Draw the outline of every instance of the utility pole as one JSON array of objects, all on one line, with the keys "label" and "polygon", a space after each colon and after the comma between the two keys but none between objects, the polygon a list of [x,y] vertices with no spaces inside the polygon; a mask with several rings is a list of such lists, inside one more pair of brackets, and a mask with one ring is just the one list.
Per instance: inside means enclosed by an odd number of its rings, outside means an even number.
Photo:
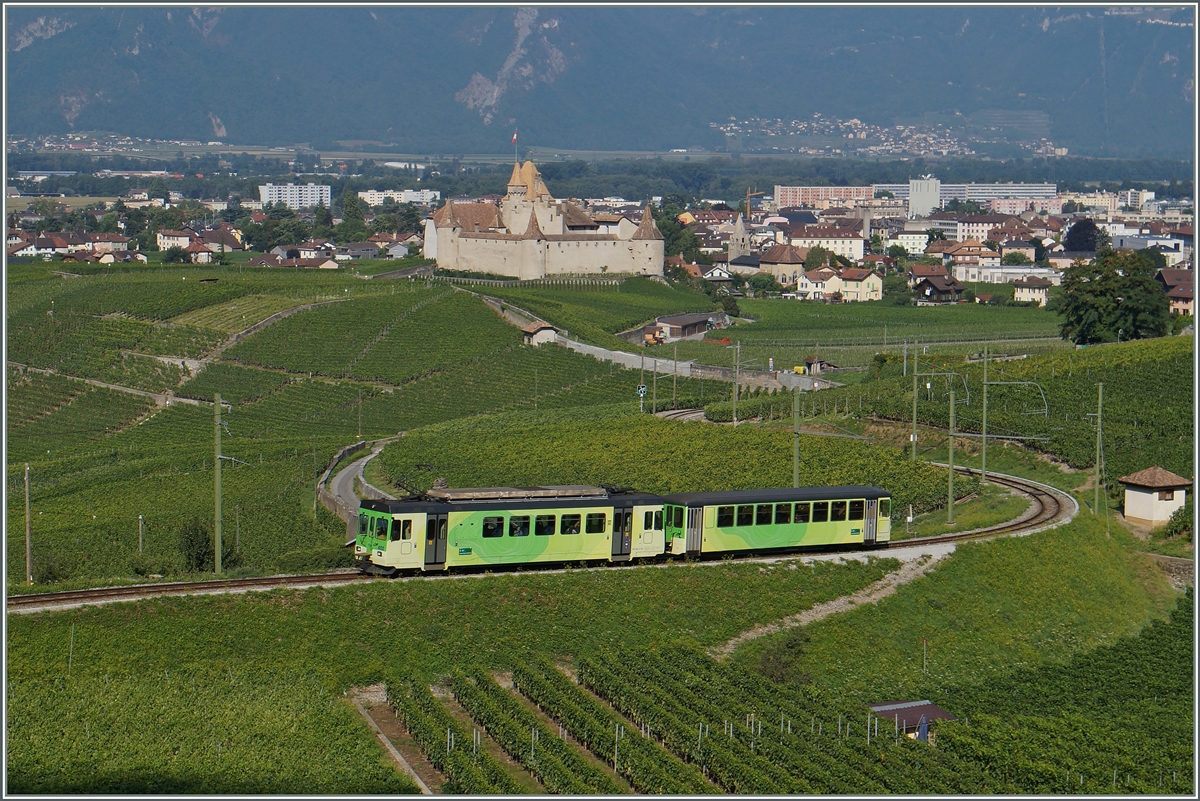
[{"label": "utility pole", "polygon": [[986,484],[987,479],[986,475],[987,461],[987,408],[988,364],[988,347],[985,343],[984,351],[983,372],[982,428],[982,452],[981,483]]},{"label": "utility pole", "polygon": [[1097,426],[1096,447],[1096,470],[1094,508],[1094,513],[1099,515],[1103,474],[1102,453],[1102,418],[1103,396],[1103,383],[1098,383],[1098,390]]},{"label": "utility pole", "polygon": [[361,387],[358,388],[357,404],[358,426],[358,440],[362,441],[362,435],[361,431],[362,427],[362,415],[361,392]]},{"label": "utility pole", "polygon": [[138,550],[139,554],[143,552],[143,524],[144,522],[143,515],[139,514],[138,522],[139,524],[139,546]]},{"label": "utility pole", "polygon": [[908,362],[907,355],[908,345],[907,340],[904,340],[904,347],[903,354],[904,352],[903,374],[906,378],[908,373]]},{"label": "utility pole", "polygon": [[739,388],[740,364],[740,339],[737,343],[735,353],[735,378],[733,392],[733,425],[736,429],[737,423],[737,403]]},{"label": "utility pole", "polygon": [[535,381],[534,383],[535,395],[534,399],[535,403],[535,411],[537,410],[538,404],[538,369],[539,368],[535,367]]},{"label": "utility pole", "polygon": [[674,347],[673,370],[672,406],[672,410],[677,409],[677,388],[678,366],[678,346],[676,342]]},{"label": "utility pole", "polygon": [[914,344],[913,371],[913,430],[911,435],[912,455],[911,459],[915,463],[917,456],[917,412],[918,390],[918,372],[917,368],[918,354],[915,342]]},{"label": "utility pole", "polygon": [[33,583],[32,575],[31,542],[31,516],[30,497],[29,464],[25,462],[24,476],[25,498],[25,539],[26,561],[26,577],[28,586]]},{"label": "utility pole", "polygon": [[652,414],[657,414],[657,359],[655,357],[652,374]]},{"label": "utility pole", "polygon": [[222,552],[221,467],[221,401],[219,393],[214,393],[214,400],[214,529],[215,551],[214,565],[216,574],[220,574],[222,570]]},{"label": "utility pole", "polygon": [[793,488],[799,488],[799,420],[800,394],[798,388],[793,388]]},{"label": "utility pole", "polygon": [[954,447],[955,425],[955,398],[953,385],[951,385],[949,396],[949,482],[947,512],[947,525],[952,525],[954,521]]},{"label": "utility pole", "polygon": [[314,517],[316,513],[318,489],[319,472],[318,471],[316,435],[314,433],[313,438],[314,475],[314,487],[313,510]]}]

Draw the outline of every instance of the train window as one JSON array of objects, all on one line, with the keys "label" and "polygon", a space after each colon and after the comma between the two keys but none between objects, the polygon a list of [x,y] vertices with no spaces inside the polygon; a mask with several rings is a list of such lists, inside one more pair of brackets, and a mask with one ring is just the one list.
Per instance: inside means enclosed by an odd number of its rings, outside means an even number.
[{"label": "train window", "polygon": [[368,530],[370,519],[366,514],[360,514],[359,519],[359,535],[367,535]]},{"label": "train window", "polygon": [[831,504],[831,512],[830,519],[833,521],[845,521],[847,518],[847,501],[833,501]]},{"label": "train window", "polygon": [[656,511],[654,514],[654,523],[652,527],[655,530],[663,530],[663,511]]},{"label": "train window", "polygon": [[772,522],[773,512],[773,508],[771,504],[761,504],[757,506],[756,519],[755,521],[756,525],[770,525]]},{"label": "train window", "polygon": [[743,505],[737,507],[737,526],[749,526],[753,525],[754,513],[754,505]]},{"label": "train window", "polygon": [[560,533],[564,535],[575,535],[580,533],[581,527],[581,515],[577,514],[564,514],[561,518],[561,524]]},{"label": "train window", "polygon": [[586,516],[586,533],[593,534],[605,533],[607,529],[607,525],[606,514],[602,513],[591,513]]},{"label": "train window", "polygon": [[529,535],[529,528],[530,520],[529,516],[512,516],[509,521],[509,537],[521,537]]},{"label": "train window", "polygon": [[849,520],[863,520],[865,512],[865,501],[861,500],[851,500],[849,503]]},{"label": "train window", "polygon": [[890,517],[890,499],[881,499],[879,502],[879,516],[885,518]]},{"label": "train window", "polygon": [[654,512],[648,509],[644,514],[644,521],[643,530],[649,530],[653,528],[654,516]]},{"label": "train window", "polygon": [[795,508],[794,523],[808,523],[810,520],[810,504],[806,502],[795,504]]},{"label": "train window", "polygon": [[675,528],[682,528],[684,524],[684,507],[675,507],[674,512],[674,518],[673,523]]},{"label": "train window", "polygon": [[[412,539],[412,520],[404,520],[400,522],[401,539],[407,541]],[[394,527],[393,531],[395,531]]]},{"label": "train window", "polygon": [[484,517],[482,523],[482,537],[489,538],[501,537],[503,534],[503,528],[504,522],[503,517]]},{"label": "train window", "polygon": [[814,502],[812,506],[812,522],[826,522],[829,518],[829,502]]},{"label": "train window", "polygon": [[792,508],[792,504],[778,504],[775,508],[775,517],[774,522],[777,524],[791,524]]},{"label": "train window", "polygon": [[384,519],[376,519],[375,536],[378,539],[387,539],[388,529],[388,520]]},{"label": "train window", "polygon": [[730,527],[734,525],[734,506],[720,506],[717,510],[717,525],[720,527]]},{"label": "train window", "polygon": [[539,515],[535,517],[534,534],[540,536],[548,536],[554,534],[556,522],[556,516],[552,515]]}]

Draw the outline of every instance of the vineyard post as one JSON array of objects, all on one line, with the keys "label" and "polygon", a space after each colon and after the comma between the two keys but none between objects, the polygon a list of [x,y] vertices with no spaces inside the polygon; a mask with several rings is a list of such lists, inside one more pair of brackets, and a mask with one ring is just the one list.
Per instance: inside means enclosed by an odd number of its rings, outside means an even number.
[{"label": "vineyard post", "polygon": [[793,388],[793,488],[799,488],[799,412],[800,400],[799,387]]},{"label": "vineyard post", "polygon": [[903,359],[903,376],[906,377],[908,376],[907,367],[908,362],[907,355],[908,345],[907,340],[904,340]]},{"label": "vineyard post", "polygon": [[952,525],[954,521],[954,513],[953,509],[954,499],[954,446],[955,424],[955,393],[952,385],[949,394],[949,481],[947,511],[947,525]]},{"label": "vineyard post", "polygon": [[139,555],[143,550],[143,528],[144,520],[143,515],[139,514],[138,521],[138,533],[139,531],[138,549]]},{"label": "vineyard post", "polygon": [[1103,395],[1103,383],[1098,383],[1097,431],[1096,442],[1096,481],[1094,505],[1094,513],[1099,515],[1100,511],[1101,490],[1103,470],[1102,461],[1102,417]]},{"label": "vineyard post", "polygon": [[657,357],[654,361],[652,373],[652,414],[657,413],[657,371],[658,373]]},{"label": "vineyard post", "polygon": [[221,401],[219,393],[214,393],[214,538],[215,542],[214,561],[215,573],[220,574],[222,570],[222,550],[221,475],[220,455],[221,451]]},{"label": "vineyard post", "polygon": [[534,406],[536,412],[538,403],[538,368],[535,367],[534,395]]},{"label": "vineyard post", "polygon": [[[357,397],[358,432],[358,440],[362,441],[362,412],[361,391],[361,387],[359,387]],[[314,507],[314,514],[315,512],[315,505]]]},{"label": "vineyard post", "polygon": [[983,370],[983,379],[982,420],[982,453],[981,476],[981,483],[986,484],[987,431],[987,396],[988,374],[988,347],[985,343],[984,351]]},{"label": "vineyard post", "polygon": [[313,510],[314,517],[316,515],[319,475],[320,475],[317,460],[317,449],[316,436],[314,433],[313,438],[314,475],[314,487]]},{"label": "vineyard post", "polygon": [[918,389],[918,379],[917,372],[918,352],[914,343],[913,374],[913,430],[911,435],[912,451],[912,461],[915,462],[917,455],[917,411]]},{"label": "vineyard post", "polygon": [[29,464],[25,462],[24,475],[25,503],[25,547],[26,555],[26,580],[27,585],[33,584],[32,576],[31,553],[31,512],[30,503]]}]

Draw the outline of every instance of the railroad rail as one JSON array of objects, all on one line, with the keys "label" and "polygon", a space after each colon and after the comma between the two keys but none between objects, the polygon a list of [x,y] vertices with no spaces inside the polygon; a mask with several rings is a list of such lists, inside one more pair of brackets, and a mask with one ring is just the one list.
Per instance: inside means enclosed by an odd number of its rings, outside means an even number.
[{"label": "railroad rail", "polygon": [[[133,601],[166,596],[216,594],[342,585],[391,579],[363,575],[353,570],[319,574],[209,580],[190,582],[169,582],[57,592],[10,595],[6,600],[8,613],[29,613],[124,601]],[[895,547],[916,546],[1004,536],[1023,536],[1068,522],[1079,512],[1079,505],[1069,494],[1040,483],[1002,474],[988,473],[988,481],[1016,490],[1030,498],[1030,507],[1019,517],[1005,524],[964,532],[892,541]],[[421,579],[445,579],[477,577],[484,573],[465,572],[456,574],[422,576]],[[799,556],[832,553],[852,554],[858,551],[818,549],[797,552]],[[739,560],[778,559],[778,553],[770,557],[748,553]],[[977,469],[955,467],[960,474],[979,474]],[[886,556],[886,549],[869,549],[869,553]]]}]

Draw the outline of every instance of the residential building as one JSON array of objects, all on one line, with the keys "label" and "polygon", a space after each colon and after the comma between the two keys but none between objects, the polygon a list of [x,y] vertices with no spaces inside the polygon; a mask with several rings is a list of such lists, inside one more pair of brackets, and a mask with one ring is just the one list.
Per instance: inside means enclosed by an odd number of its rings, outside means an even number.
[{"label": "residential building", "polygon": [[822,201],[871,200],[874,196],[873,186],[787,186],[775,185],[774,190],[774,200],[779,208],[807,206],[815,206]]},{"label": "residential building", "polygon": [[390,198],[399,204],[411,203],[421,205],[431,205],[441,200],[440,191],[432,190],[387,190],[379,191],[375,190],[359,191],[357,196],[372,207],[382,205],[386,199]]},{"label": "residential building", "polygon": [[191,229],[185,228],[181,230],[162,230],[156,233],[156,242],[160,250],[166,250],[172,247],[178,247],[186,249],[193,241],[200,239],[199,234]]},{"label": "residential building", "polygon": [[814,226],[800,225],[791,228],[788,234],[788,242],[793,246],[810,249],[817,246],[856,262],[860,260],[864,254],[866,241],[861,232],[848,228],[818,225]]},{"label": "residential building", "polygon": [[948,276],[930,276],[921,279],[914,287],[918,305],[926,305],[957,302],[965,287],[955,278]]},{"label": "residential building", "polygon": [[276,185],[271,183],[264,185],[259,185],[260,202],[264,205],[268,203],[278,204],[282,203],[288,208],[294,210],[322,205],[326,208],[331,208],[331,185],[317,185],[311,182],[303,185],[293,184]]},{"label": "residential building", "polygon": [[935,210],[942,207],[941,190],[941,184],[939,180],[931,175],[926,175],[918,179],[910,179],[908,187],[908,218],[926,217]]},{"label": "residential building", "polygon": [[878,300],[883,298],[883,284],[881,276],[872,269],[856,268],[846,268],[840,273],[841,291],[843,300],[847,302],[856,302]]},{"label": "residential building", "polygon": [[1014,289],[1014,300],[1018,302],[1036,302],[1040,307],[1045,307],[1048,299],[1048,292],[1052,284],[1047,280],[1036,277],[1022,278],[1012,282]]},{"label": "residential building", "polygon": [[805,300],[822,300],[840,291],[840,282],[835,271],[827,267],[823,267],[802,273],[797,277],[795,294],[798,299]]}]

